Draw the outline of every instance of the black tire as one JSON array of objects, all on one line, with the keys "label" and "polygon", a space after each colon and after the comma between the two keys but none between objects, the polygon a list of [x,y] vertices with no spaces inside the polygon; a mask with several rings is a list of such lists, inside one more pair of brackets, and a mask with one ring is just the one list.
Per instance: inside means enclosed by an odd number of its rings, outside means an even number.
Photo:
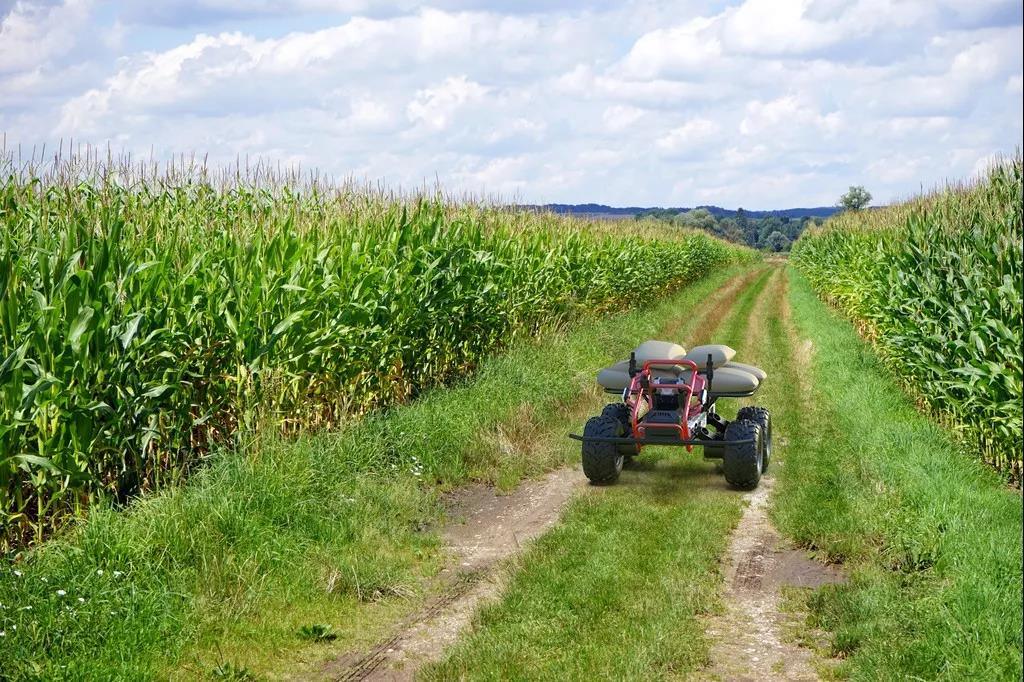
[{"label": "black tire", "polygon": [[763,445],[761,441],[761,426],[755,422],[747,420],[736,420],[728,424],[725,433],[726,441],[747,440],[754,442],[740,445],[725,445],[722,463],[723,473],[728,484],[736,489],[751,490],[757,487],[761,473],[761,456],[763,452]]},{"label": "black tire", "polygon": [[[623,467],[625,456],[617,450],[614,443],[584,441],[582,445],[582,461],[584,473],[593,484],[604,485],[614,483],[618,478]],[[617,420],[603,416],[590,418],[584,428],[584,437],[622,437],[622,426]]]},{"label": "black tire", "polygon": [[767,470],[771,459],[772,451],[772,424],[770,412],[767,408],[756,406],[748,406],[740,409],[737,415],[738,420],[746,419],[757,423],[761,426],[763,447],[762,462],[761,470],[762,474]]},{"label": "black tire", "polygon": [[[628,406],[623,403],[613,403],[607,405],[603,408],[601,416],[614,419],[619,422],[622,427],[622,435],[629,435],[631,432],[631,415]],[[619,452],[629,460],[638,454],[638,448],[636,445],[620,444],[616,446]]]}]

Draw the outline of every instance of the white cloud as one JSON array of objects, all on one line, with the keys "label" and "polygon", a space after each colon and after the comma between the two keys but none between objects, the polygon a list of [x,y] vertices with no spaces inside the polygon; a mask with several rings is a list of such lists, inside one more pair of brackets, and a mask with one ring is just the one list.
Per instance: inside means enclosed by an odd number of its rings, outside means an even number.
[{"label": "white cloud", "polygon": [[782,135],[805,136],[809,130],[818,135],[830,136],[838,132],[843,126],[843,117],[838,111],[825,114],[820,113],[808,97],[788,95],[766,102],[755,100],[746,105],[746,113],[738,128],[743,135],[764,137],[769,136],[776,141]]},{"label": "white cloud", "polygon": [[961,112],[977,103],[980,92],[1005,79],[1007,75],[1021,70],[1021,28],[988,30],[975,35],[954,35],[934,44],[941,52],[916,72],[891,68],[886,76],[872,83],[866,83],[861,87],[865,98],[879,113],[930,115],[949,115]]},{"label": "white cloud", "polygon": [[644,116],[644,110],[640,108],[628,105],[620,105],[616,104],[608,107],[603,112],[602,117],[605,128],[608,132],[617,133],[621,132],[631,127],[639,121]]},{"label": "white cloud", "polygon": [[394,128],[399,121],[399,117],[395,110],[382,101],[367,96],[356,100],[352,104],[350,114],[347,121],[355,130],[368,132],[389,130]]},{"label": "white cloud", "polygon": [[512,139],[521,137],[536,140],[540,140],[547,131],[547,127],[545,123],[525,118],[517,118],[507,122],[503,127],[495,129],[485,138],[487,143],[495,144]]},{"label": "white cloud", "polygon": [[723,14],[722,35],[727,45],[741,53],[762,54],[799,53],[832,45],[844,37],[844,27],[840,21],[814,21],[805,15],[811,3],[807,0],[749,0],[740,6]]},{"label": "white cloud", "polygon": [[454,115],[466,104],[481,100],[487,93],[487,89],[479,84],[468,80],[465,76],[450,77],[438,86],[417,91],[415,98],[407,107],[407,113],[410,120],[424,125],[434,131],[441,131],[448,127]]},{"label": "white cloud", "polygon": [[676,27],[656,29],[640,37],[632,47],[621,64],[622,73],[627,77],[646,79],[662,77],[697,77],[723,55],[722,47],[715,30],[715,19],[697,18]]},{"label": "white cloud", "polygon": [[881,157],[871,162],[866,169],[866,175],[874,181],[890,184],[912,183],[921,176],[924,165],[931,161],[929,157],[911,156],[904,154],[889,154]]},{"label": "white cloud", "polygon": [[883,119],[877,126],[877,135],[886,136],[895,140],[905,139],[909,136],[920,135],[926,135],[933,140],[938,140],[955,126],[955,119],[947,116],[926,116],[918,117],[913,116],[909,117],[897,117],[889,119]]},{"label": "white cloud", "polygon": [[36,69],[46,62],[59,57],[71,51],[80,32],[87,20],[91,3],[86,0],[68,0],[63,3],[51,6],[41,5],[31,2],[15,2],[9,13],[0,20],[0,74]]},{"label": "white cloud", "polygon": [[676,155],[694,151],[705,147],[716,138],[721,129],[721,125],[712,120],[697,118],[688,121],[684,124],[671,130],[657,141],[657,148],[669,155]]}]

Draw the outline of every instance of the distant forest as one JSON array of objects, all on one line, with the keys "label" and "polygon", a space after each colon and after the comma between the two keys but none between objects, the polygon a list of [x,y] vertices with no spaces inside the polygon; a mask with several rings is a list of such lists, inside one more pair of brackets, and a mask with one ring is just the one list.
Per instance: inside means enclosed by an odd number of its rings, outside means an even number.
[{"label": "distant forest", "polygon": [[819,224],[841,209],[834,207],[797,208],[769,211],[746,211],[742,208],[735,210],[726,209],[716,206],[702,206],[694,208],[670,208],[614,207],[597,204],[550,204],[539,208],[555,212],[590,216],[600,218],[619,219],[632,217],[637,220],[652,219],[683,227],[703,230],[727,240],[760,249],[777,252],[788,251],[791,245],[809,225]]},{"label": "distant forest", "polygon": [[759,249],[776,252],[788,251],[793,243],[808,226],[820,224],[827,216],[805,215],[801,217],[791,217],[787,215],[769,215],[762,217],[753,217],[741,208],[729,215],[716,215],[704,207],[675,213],[670,209],[651,209],[635,214],[636,220],[653,219],[688,228],[700,229],[732,242],[744,244]]}]

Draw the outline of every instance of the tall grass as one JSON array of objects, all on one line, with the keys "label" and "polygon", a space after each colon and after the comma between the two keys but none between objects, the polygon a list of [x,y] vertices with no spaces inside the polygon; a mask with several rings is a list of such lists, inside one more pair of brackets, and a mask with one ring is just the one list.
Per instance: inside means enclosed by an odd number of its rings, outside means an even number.
[{"label": "tall grass", "polygon": [[985,459],[1019,482],[1021,474],[1024,379],[1022,301],[1024,297],[1024,256],[1022,244],[1022,164],[1020,156],[995,166],[982,181],[954,187],[880,210],[843,213],[802,237],[793,250],[793,260],[817,291],[859,322],[890,365],[909,385],[922,405],[978,442]]},{"label": "tall grass", "polygon": [[625,231],[543,214],[503,210],[480,203],[456,203],[436,194],[396,196],[273,173],[266,169],[216,174],[188,162],[157,170],[122,159],[71,156],[43,165],[23,165],[9,154],[0,159],[0,498],[5,520],[0,542],[8,547],[41,535],[52,521],[103,496],[124,500],[141,490],[178,480],[200,461],[212,442],[226,442],[261,419],[273,419],[286,430],[332,425],[348,415],[405,401],[425,389],[469,372],[483,356],[519,337],[588,312],[624,306],[700,277],[712,268],[748,255],[700,233],[655,233],[643,226]]}]

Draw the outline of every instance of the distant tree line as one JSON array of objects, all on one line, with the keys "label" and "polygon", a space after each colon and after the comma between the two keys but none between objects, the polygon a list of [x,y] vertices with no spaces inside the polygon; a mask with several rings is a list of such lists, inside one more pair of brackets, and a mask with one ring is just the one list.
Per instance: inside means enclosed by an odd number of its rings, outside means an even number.
[{"label": "distant tree line", "polygon": [[653,219],[681,227],[702,230],[729,241],[768,251],[779,252],[788,251],[791,245],[807,227],[820,224],[825,219],[813,216],[793,218],[783,216],[751,217],[741,208],[736,211],[734,215],[717,217],[705,208],[697,208],[680,212],[669,209],[649,209],[636,214],[636,220]]}]

